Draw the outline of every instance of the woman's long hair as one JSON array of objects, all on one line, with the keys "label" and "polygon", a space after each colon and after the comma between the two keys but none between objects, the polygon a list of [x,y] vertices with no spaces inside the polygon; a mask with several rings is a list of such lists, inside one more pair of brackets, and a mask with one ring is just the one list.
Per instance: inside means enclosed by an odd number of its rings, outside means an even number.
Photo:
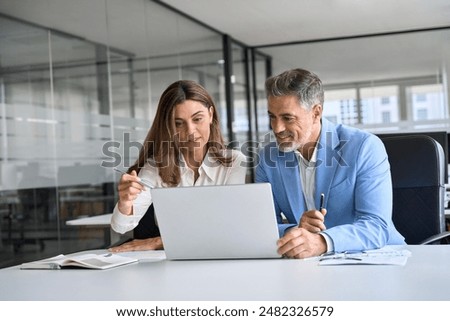
[{"label": "woman's long hair", "polygon": [[128,173],[135,169],[137,174],[147,161],[152,161],[158,168],[161,179],[168,186],[175,186],[179,185],[181,179],[179,166],[180,152],[178,141],[174,136],[175,129],[174,116],[174,110],[176,106],[188,100],[196,101],[208,108],[214,108],[212,122],[210,126],[210,136],[206,147],[213,157],[225,166],[230,166],[232,160],[231,156],[226,154],[218,116],[218,112],[212,99],[206,89],[194,81],[186,80],[181,80],[173,83],[165,90],[161,96],[153,123],[145,139],[137,160],[134,165],[129,168]]}]

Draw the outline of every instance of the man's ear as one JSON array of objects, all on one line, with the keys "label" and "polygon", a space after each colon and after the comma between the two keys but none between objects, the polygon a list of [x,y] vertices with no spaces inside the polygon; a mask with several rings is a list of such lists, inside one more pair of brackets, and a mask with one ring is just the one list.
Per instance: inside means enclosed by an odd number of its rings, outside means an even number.
[{"label": "man's ear", "polygon": [[322,105],[318,104],[317,104],[315,105],[314,105],[312,109],[314,117],[320,120],[322,115],[323,108]]}]

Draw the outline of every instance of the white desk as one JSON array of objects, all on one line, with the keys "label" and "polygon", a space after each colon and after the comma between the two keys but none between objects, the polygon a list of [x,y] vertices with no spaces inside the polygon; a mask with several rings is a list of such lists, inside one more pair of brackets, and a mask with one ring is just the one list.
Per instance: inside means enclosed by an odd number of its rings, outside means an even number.
[{"label": "white desk", "polygon": [[406,246],[413,253],[405,266],[319,266],[317,261],[307,261],[283,259],[261,260],[164,261],[154,262],[142,262],[105,271],[87,270],[20,270],[17,266],[0,270],[0,300],[75,300],[164,301],[191,301],[266,300],[274,301],[285,300],[323,300],[327,301],[342,300],[450,300],[450,245],[429,245],[427,246]]},{"label": "white desk", "polygon": [[110,228],[110,224],[112,213],[108,213],[110,214],[105,214],[88,217],[84,217],[76,219],[66,221],[66,225],[73,226],[81,226],[89,228],[103,228],[104,230],[105,247],[120,241],[121,239],[130,238],[133,233],[128,233],[123,236],[117,233]]},{"label": "white desk", "polygon": [[109,227],[112,215],[112,213],[108,214],[105,214],[88,217],[84,217],[76,219],[66,221],[66,225],[81,226],[105,227]]},{"label": "white desk", "polygon": [[73,226],[96,228],[102,228],[104,231],[104,246],[106,247],[115,242],[114,235],[111,233],[114,232],[110,228],[110,224],[112,213],[108,213],[110,214],[105,214],[88,217],[83,217],[71,220],[66,221],[66,225]]}]

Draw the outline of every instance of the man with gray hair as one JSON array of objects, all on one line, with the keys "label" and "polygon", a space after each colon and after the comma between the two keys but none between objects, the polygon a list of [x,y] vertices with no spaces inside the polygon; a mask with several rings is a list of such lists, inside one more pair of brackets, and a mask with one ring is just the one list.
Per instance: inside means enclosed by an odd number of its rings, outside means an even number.
[{"label": "man with gray hair", "polygon": [[331,252],[358,251],[380,248],[389,244],[405,244],[402,236],[395,228],[392,221],[392,190],[390,168],[384,146],[380,139],[374,135],[358,129],[342,125],[336,125],[322,117],[324,97],[322,83],[318,76],[304,69],[293,69],[267,79],[265,84],[270,122],[276,141],[265,146],[259,155],[259,161],[256,171],[256,182],[271,182],[280,236],[277,249],[282,256],[294,258],[304,258]]}]

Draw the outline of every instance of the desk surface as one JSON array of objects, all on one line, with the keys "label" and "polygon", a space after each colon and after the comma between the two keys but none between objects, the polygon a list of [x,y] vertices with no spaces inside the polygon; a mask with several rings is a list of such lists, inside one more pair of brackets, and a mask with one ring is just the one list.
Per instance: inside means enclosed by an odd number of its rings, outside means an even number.
[{"label": "desk surface", "polygon": [[276,301],[283,300],[425,300],[450,300],[450,245],[406,246],[413,253],[405,266],[319,266],[317,261],[310,261],[282,259],[254,260],[169,261],[164,260],[155,262],[145,261],[104,271],[90,270],[20,270],[18,266],[0,270],[0,300],[97,300],[144,301],[148,300],[163,301],[191,301],[266,300]]},{"label": "desk surface", "polygon": [[[108,214],[97,215],[89,217],[84,217],[76,219],[66,221],[67,225],[88,226],[94,225],[99,226],[99,225],[104,226],[109,226],[110,224],[112,213]],[[445,216],[450,219],[450,209],[445,209]]]},{"label": "desk surface", "polygon": [[112,213],[108,214],[105,214],[88,217],[84,217],[76,219],[66,221],[66,225],[81,226],[105,226],[109,228],[112,215]]}]

